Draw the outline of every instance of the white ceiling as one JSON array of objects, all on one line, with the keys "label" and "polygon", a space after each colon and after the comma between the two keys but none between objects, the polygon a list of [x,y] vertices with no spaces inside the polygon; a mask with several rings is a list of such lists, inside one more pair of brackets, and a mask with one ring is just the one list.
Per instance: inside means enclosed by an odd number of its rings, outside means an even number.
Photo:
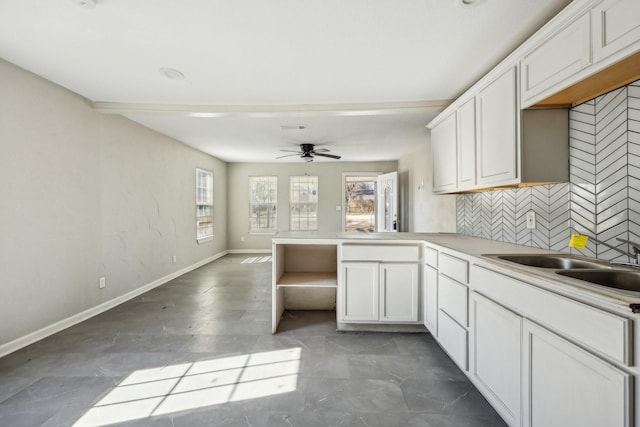
[{"label": "white ceiling", "polygon": [[[85,0],[0,0],[0,57],[67,88],[97,103],[96,107],[104,113],[118,113],[227,161],[274,161],[282,149],[295,149],[300,142],[318,143],[348,161],[393,160],[416,150],[416,141],[424,140],[425,126],[450,100],[454,99],[571,1],[567,0],[480,0],[477,5],[463,7],[462,0],[97,0],[94,9],[78,5]],[[172,81],[159,73],[161,67],[179,69],[186,78]],[[305,130],[283,130],[281,126],[304,126]],[[279,161],[302,161],[294,156]]]}]

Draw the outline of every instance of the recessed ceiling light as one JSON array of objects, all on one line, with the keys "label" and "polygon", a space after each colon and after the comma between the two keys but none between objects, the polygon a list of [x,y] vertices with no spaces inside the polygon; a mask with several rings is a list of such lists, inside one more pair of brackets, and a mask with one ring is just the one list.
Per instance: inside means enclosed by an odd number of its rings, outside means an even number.
[{"label": "recessed ceiling light", "polygon": [[458,4],[463,7],[469,7],[476,6],[479,4],[484,2],[484,0],[458,0]]},{"label": "recessed ceiling light", "polygon": [[174,80],[180,80],[185,78],[185,75],[180,71],[176,69],[172,68],[160,68],[159,70],[160,74],[167,78]]},{"label": "recessed ceiling light", "polygon": [[96,7],[97,1],[98,0],[71,0],[75,3],[80,6],[85,8],[92,9]]}]

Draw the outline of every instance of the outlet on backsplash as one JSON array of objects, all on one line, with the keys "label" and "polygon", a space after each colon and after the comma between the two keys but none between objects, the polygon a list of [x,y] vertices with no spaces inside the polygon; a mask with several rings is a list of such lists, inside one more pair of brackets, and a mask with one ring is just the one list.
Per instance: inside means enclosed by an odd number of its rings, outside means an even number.
[{"label": "outlet on backsplash", "polygon": [[535,229],[536,227],[536,221],[535,212],[533,211],[529,211],[526,215],[526,228],[529,229]]}]

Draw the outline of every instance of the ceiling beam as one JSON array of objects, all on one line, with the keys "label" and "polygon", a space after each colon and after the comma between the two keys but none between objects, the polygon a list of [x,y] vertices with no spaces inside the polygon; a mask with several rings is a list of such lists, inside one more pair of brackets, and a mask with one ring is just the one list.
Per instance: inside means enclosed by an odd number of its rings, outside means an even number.
[{"label": "ceiling beam", "polygon": [[377,103],[331,104],[270,105],[203,105],[157,104],[103,102],[93,102],[93,109],[106,114],[158,114],[208,118],[236,116],[241,117],[289,117],[322,116],[361,116],[407,114],[419,114],[440,112],[450,104],[453,100],[436,100],[430,101],[395,102]]}]

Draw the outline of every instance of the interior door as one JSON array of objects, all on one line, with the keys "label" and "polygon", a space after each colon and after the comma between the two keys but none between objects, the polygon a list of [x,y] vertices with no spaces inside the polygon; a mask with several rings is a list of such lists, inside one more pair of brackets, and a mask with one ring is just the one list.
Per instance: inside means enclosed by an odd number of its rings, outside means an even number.
[{"label": "interior door", "polygon": [[379,175],[377,182],[377,192],[376,196],[377,202],[377,223],[376,232],[397,232],[399,229],[398,218],[398,176],[397,171],[385,174]]}]

